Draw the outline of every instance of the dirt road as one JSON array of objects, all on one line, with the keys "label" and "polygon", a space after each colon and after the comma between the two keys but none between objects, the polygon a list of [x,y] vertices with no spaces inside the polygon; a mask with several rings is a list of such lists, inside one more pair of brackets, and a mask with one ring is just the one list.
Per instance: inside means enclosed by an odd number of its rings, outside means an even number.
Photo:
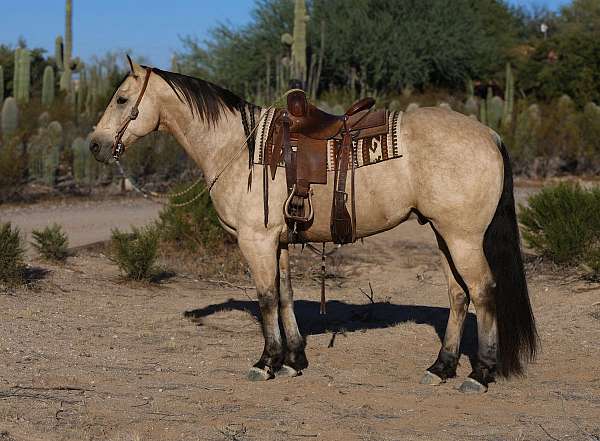
[{"label": "dirt road", "polygon": [[[77,440],[138,441],[179,440],[371,440],[570,440],[595,441],[600,435],[600,287],[566,275],[531,271],[528,277],[543,350],[526,377],[492,384],[487,395],[467,396],[455,390],[470,371],[469,356],[474,354],[474,315],[469,315],[458,378],[436,388],[418,384],[423,371],[435,358],[448,314],[446,289],[433,237],[429,229],[411,220],[398,228],[342,250],[333,263],[338,277],[328,282],[328,315],[319,317],[319,287],[306,276],[296,280],[296,309],[302,331],[307,337],[307,353],[310,365],[302,377],[251,384],[244,376],[263,350],[254,292],[207,283],[200,276],[179,275],[156,286],[122,282],[115,267],[99,252],[82,252],[61,267],[33,261],[49,271],[35,287],[0,296],[0,441]],[[374,305],[361,293],[372,282]],[[307,259],[294,250],[294,259]]]},{"label": "dirt road", "polygon": [[127,229],[131,226],[138,226],[145,225],[157,218],[161,205],[145,199],[132,197],[94,200],[69,200],[32,205],[0,206],[0,223],[9,221],[18,226],[28,239],[32,230],[43,228],[54,223],[60,224],[67,233],[69,237],[70,246],[76,247],[110,239],[110,233],[113,228]]}]

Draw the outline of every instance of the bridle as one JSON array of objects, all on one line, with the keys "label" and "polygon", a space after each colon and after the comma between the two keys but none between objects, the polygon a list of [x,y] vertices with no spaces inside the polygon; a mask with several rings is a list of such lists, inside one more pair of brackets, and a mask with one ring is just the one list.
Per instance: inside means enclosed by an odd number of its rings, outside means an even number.
[{"label": "bridle", "polygon": [[146,72],[142,88],[133,107],[131,108],[130,113],[120,126],[116,134],[112,149],[112,156],[117,162],[124,151],[124,144],[122,143],[122,139],[129,124],[137,118],[139,114],[139,105],[143,97],[147,87],[152,69],[149,67],[145,67]]}]

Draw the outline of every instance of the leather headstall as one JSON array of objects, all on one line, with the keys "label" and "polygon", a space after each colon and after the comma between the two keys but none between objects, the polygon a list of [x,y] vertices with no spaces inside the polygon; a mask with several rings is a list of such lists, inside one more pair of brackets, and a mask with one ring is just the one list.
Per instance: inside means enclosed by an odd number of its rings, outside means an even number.
[{"label": "leather headstall", "polygon": [[122,139],[129,124],[137,118],[139,114],[139,105],[143,97],[147,87],[152,69],[149,67],[145,67],[146,72],[143,84],[134,106],[131,108],[130,113],[120,126],[116,134],[112,149],[112,156],[117,162],[124,151],[124,144],[122,143]]}]

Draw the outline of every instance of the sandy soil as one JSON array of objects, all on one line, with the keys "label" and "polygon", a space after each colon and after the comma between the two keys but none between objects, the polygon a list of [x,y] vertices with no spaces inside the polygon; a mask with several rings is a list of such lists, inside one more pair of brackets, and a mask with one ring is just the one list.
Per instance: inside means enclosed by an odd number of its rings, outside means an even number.
[{"label": "sandy soil", "polygon": [[[319,286],[308,277],[299,277],[295,284],[297,316],[306,339],[310,365],[302,377],[257,383],[245,381],[246,372],[263,350],[253,291],[209,283],[194,275],[180,274],[157,285],[125,283],[116,269],[100,251],[81,251],[61,267],[33,260],[41,279],[30,288],[0,295],[0,441],[79,440],[139,441],[144,440],[485,440],[599,440],[600,428],[600,287],[564,274],[530,270],[529,279],[543,350],[526,377],[492,384],[487,395],[467,396],[455,390],[470,370],[469,357],[474,351],[474,315],[469,315],[458,378],[436,388],[418,384],[424,369],[432,363],[439,348],[448,312],[445,286],[432,233],[412,220],[393,230],[342,250],[334,259],[336,278],[329,281],[327,316],[319,316]],[[317,259],[296,249],[293,258],[318,267]],[[370,281],[375,296],[373,305],[359,289],[367,290]],[[145,219],[154,208],[142,207],[140,219]],[[131,201],[117,203],[117,211],[131,207]]]}]

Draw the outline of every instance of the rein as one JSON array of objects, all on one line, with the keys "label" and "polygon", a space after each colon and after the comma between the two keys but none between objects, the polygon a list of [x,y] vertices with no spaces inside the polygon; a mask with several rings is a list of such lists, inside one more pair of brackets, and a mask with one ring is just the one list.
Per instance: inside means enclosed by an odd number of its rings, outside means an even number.
[{"label": "rein", "polygon": [[[128,176],[119,160],[124,148],[121,139],[128,125],[131,121],[136,119],[139,114],[138,106],[145,91],[151,70],[147,68],[147,73],[142,90],[133,108],[129,117],[124,121],[116,135],[113,147],[113,158],[122,176],[129,180],[134,190],[142,195],[145,199],[169,199],[182,196],[188,193],[201,182],[204,178],[199,178],[188,188],[180,192],[167,195],[163,195],[158,193],[144,190],[135,181],[131,176]],[[163,205],[168,205],[174,207],[181,207],[189,205],[199,199],[207,190],[209,194],[219,178],[240,155],[248,144],[249,141],[255,133],[261,122],[269,112],[264,112],[240,146],[235,155],[231,157],[225,165],[218,171],[205,188],[190,200],[182,203],[164,202],[158,200],[154,200]],[[271,109],[275,103],[267,108],[267,110]]]}]

